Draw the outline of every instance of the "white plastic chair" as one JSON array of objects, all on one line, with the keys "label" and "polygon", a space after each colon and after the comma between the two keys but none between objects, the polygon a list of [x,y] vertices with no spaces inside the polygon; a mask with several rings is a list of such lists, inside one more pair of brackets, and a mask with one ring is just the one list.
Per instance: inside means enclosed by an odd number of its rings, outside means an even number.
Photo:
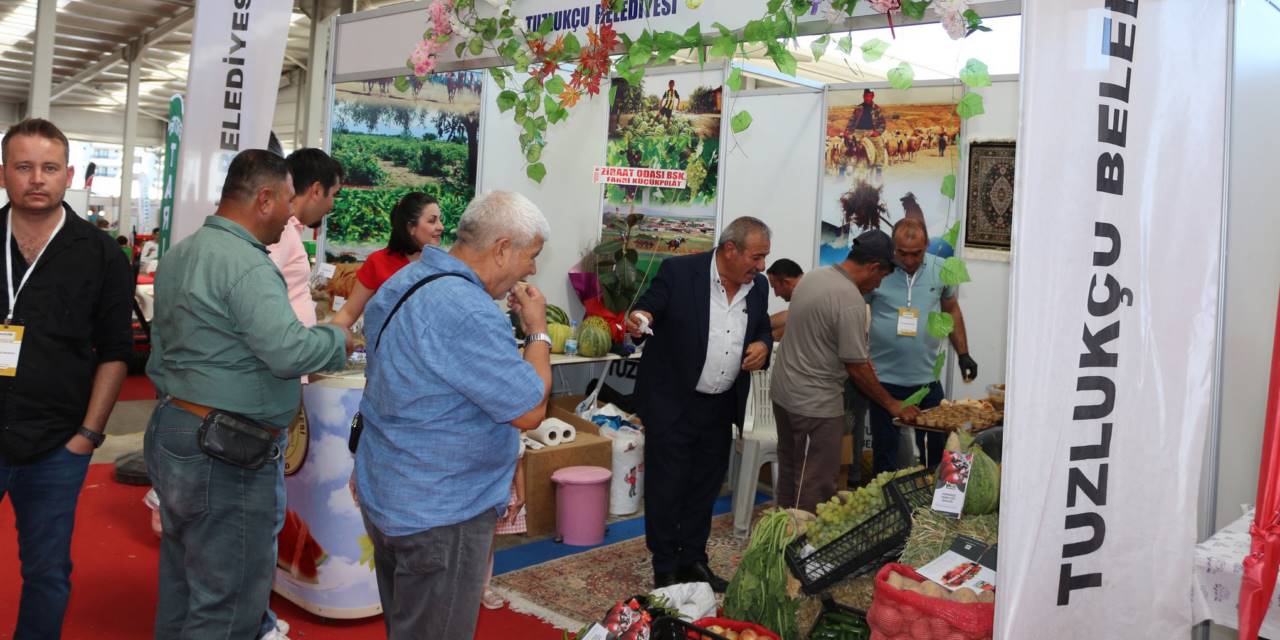
[{"label": "white plastic chair", "polygon": [[769,392],[771,367],[751,374],[751,385],[742,430],[742,436],[731,445],[730,481],[734,483],[732,514],[735,536],[746,537],[749,532],[760,470],[766,464],[771,464],[773,487],[775,493],[779,478],[776,424]]}]

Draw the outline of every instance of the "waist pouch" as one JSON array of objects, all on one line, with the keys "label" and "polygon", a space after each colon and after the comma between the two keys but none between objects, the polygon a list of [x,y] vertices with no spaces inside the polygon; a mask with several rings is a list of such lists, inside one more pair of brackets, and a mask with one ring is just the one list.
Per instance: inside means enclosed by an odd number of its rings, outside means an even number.
[{"label": "waist pouch", "polygon": [[279,450],[275,443],[276,438],[268,428],[253,420],[236,414],[215,409],[204,418],[197,433],[199,448],[208,456],[234,466],[251,470],[261,469],[268,461],[279,458]]}]

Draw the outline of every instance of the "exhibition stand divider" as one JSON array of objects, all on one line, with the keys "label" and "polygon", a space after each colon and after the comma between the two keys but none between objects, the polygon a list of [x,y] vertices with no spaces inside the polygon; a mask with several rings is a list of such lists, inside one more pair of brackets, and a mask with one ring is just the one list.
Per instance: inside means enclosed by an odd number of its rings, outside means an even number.
[{"label": "exhibition stand divider", "polygon": [[[1008,307],[1009,453],[1003,458],[999,548],[1000,578],[992,637],[1033,638],[1050,628],[1056,637],[1178,637],[1195,622],[1186,606],[1195,544],[1194,508],[1209,408],[1219,300],[1220,254],[1204,240],[1221,236],[1228,9],[1210,0],[1099,7],[1085,0],[1026,6],[1018,103],[1012,85],[970,89],[943,83],[880,91],[881,108],[905,114],[909,107],[941,122],[916,134],[951,142],[912,164],[832,161],[833,132],[857,106],[865,85],[737,94],[699,82],[704,75],[725,84],[729,68],[651,70],[647,80],[674,88],[689,111],[690,140],[709,155],[691,157],[680,178],[716,175],[708,194],[678,203],[697,224],[662,219],[666,231],[639,240],[690,252],[707,248],[727,218],[755,214],[775,229],[773,257],[792,257],[809,269],[833,262],[822,250],[840,251],[838,197],[861,177],[896,170],[931,174],[950,166],[945,146],[969,148],[976,137],[1013,138],[1012,133],[969,122],[950,139],[948,113],[972,94],[992,96],[987,109],[1020,122],[1017,182],[1012,185],[1016,244],[1009,293],[1000,282],[977,282],[961,289],[964,300],[1004,302],[1005,307],[965,306],[966,315],[996,317]],[[476,191],[508,188],[528,194],[552,219],[554,264],[534,278],[552,301],[577,310],[562,277],[614,218],[669,209],[656,191],[593,180],[593,171],[631,149],[616,145],[620,128],[654,117],[642,109],[611,121],[608,104],[586,104],[557,132],[542,161],[553,169],[539,185],[526,178],[526,155],[516,149],[518,129],[495,105],[497,86],[488,74],[413,81],[391,90],[426,19],[426,2],[341,18],[335,25],[334,81],[355,105],[447,95],[450,106],[479,95]],[[580,447],[529,454],[527,468],[531,534],[535,528],[533,510],[549,508],[549,470],[558,465],[609,466],[609,445],[559,401],[548,415],[577,421]],[[371,145],[404,123],[365,123],[341,90],[329,114],[332,127],[352,144]],[[912,193],[926,214],[952,222],[951,195],[916,188]],[[1180,92],[1187,107],[1171,112],[1162,101],[1194,66],[1203,92]],[[730,135],[730,102],[750,103],[757,124]],[[446,51],[435,70],[475,68],[483,58],[452,64]],[[706,17],[677,3],[683,28]],[[646,86],[639,98],[660,106],[663,93]],[[868,143],[865,154],[890,153],[887,140]],[[897,215],[901,195],[888,188],[883,197]],[[1003,322],[992,322],[989,342],[1001,343]],[[371,169],[370,194],[388,180]],[[991,274],[1009,273],[1010,266],[991,265]],[[548,531],[549,521],[538,515],[537,530]],[[911,131],[897,138],[910,150]],[[706,109],[695,112],[694,90]]]}]

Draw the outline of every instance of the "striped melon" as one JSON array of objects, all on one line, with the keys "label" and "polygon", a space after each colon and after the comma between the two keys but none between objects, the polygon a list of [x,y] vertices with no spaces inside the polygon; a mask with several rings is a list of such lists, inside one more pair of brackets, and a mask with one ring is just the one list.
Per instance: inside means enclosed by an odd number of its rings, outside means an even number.
[{"label": "striped melon", "polygon": [[579,327],[578,338],[578,353],[585,357],[601,357],[609,353],[612,346],[611,332],[607,322],[598,316],[588,316]]},{"label": "striped melon", "polygon": [[559,324],[567,326],[571,324],[567,313],[556,305],[546,304],[546,319],[548,324]]}]

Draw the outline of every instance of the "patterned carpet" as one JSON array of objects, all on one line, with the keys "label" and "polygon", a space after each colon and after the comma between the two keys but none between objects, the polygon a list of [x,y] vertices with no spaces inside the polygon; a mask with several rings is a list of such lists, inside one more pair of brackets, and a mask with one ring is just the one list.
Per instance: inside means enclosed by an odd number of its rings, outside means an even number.
[{"label": "patterned carpet", "polygon": [[[508,573],[494,579],[493,584],[508,600],[515,611],[533,615],[561,629],[576,631],[589,622],[598,620],[618,601],[633,595],[647,593],[652,587],[652,568],[644,537],[633,539]],[[732,514],[713,517],[711,538],[708,544],[711,568],[720,576],[729,579],[740,560],[747,541],[735,538],[732,533]],[[764,505],[757,506],[757,514]]]}]

